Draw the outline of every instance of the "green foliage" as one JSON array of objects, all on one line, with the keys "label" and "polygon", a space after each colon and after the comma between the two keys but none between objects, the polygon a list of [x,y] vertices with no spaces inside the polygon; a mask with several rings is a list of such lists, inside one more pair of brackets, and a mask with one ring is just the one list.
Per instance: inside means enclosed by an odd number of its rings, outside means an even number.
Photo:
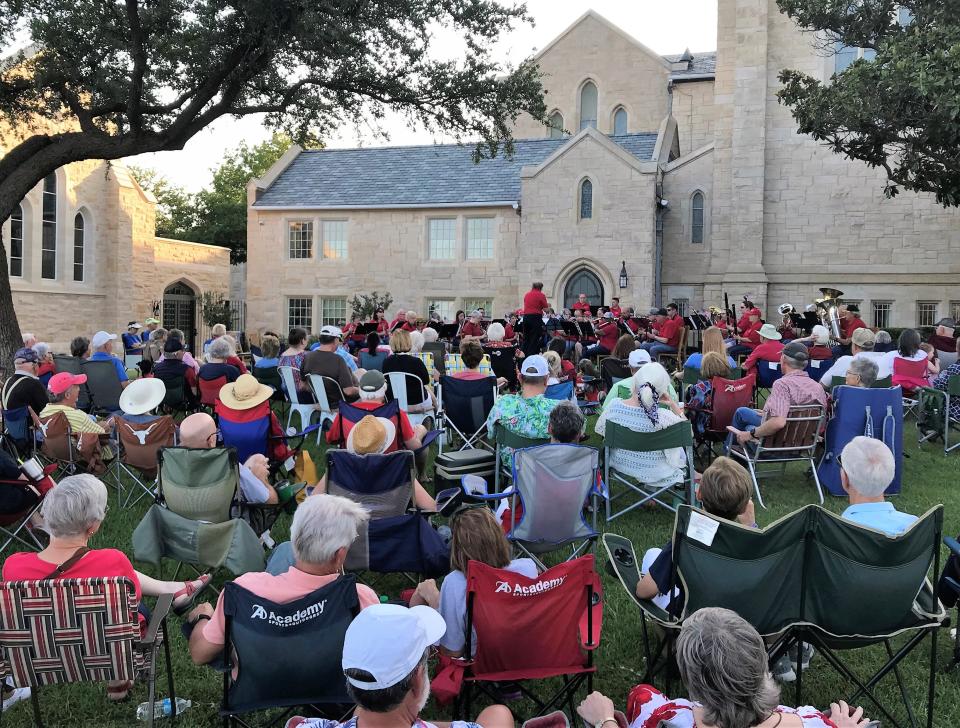
[{"label": "green foliage", "polygon": [[194,229],[197,219],[196,203],[193,195],[182,187],[172,182],[152,168],[130,165],[130,171],[144,190],[154,195],[157,199],[156,216],[156,236],[195,241]]},{"label": "green foliage", "polygon": [[[845,45],[876,50],[875,60],[860,60],[826,83],[797,70],[781,70],[779,100],[790,107],[801,132],[826,143],[837,153],[885,170],[888,180],[884,192],[892,198],[902,189],[933,193],[941,206],[960,206],[960,58],[960,0],[816,0],[777,0],[780,9],[805,29],[816,32],[823,50],[833,52],[836,40]],[[897,18],[899,9],[912,13],[912,21],[902,26]]]},{"label": "green foliage", "polygon": [[369,294],[355,294],[352,298],[348,300],[353,315],[359,316],[362,321],[367,321],[372,320],[376,310],[381,308],[385,311],[389,308],[393,301],[392,295],[388,292],[381,295],[377,290]]},{"label": "green foliage", "polygon": [[218,323],[222,323],[229,329],[231,325],[232,316],[230,302],[224,296],[222,292],[212,291],[206,291],[201,294],[200,303],[200,311],[203,322],[208,326],[212,326]]}]

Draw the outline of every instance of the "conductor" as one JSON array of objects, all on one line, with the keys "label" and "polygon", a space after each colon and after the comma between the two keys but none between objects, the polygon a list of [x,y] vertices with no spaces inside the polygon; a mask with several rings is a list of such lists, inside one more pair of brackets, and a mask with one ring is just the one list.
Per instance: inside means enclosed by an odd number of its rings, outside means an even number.
[{"label": "conductor", "polygon": [[523,329],[523,344],[522,348],[525,356],[540,353],[543,336],[543,313],[549,306],[548,301],[542,291],[543,283],[538,281],[532,284],[532,288],[523,297],[522,319]]}]

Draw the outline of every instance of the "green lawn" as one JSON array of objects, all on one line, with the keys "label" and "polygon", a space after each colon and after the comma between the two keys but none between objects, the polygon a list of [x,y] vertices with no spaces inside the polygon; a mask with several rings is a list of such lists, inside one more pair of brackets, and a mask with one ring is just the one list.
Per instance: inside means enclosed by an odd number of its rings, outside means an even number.
[{"label": "green lawn", "polygon": [[[595,686],[613,698],[622,707],[629,688],[639,680],[644,670],[639,614],[618,583],[604,575],[606,605],[602,641],[597,654],[598,670]],[[899,509],[918,514],[938,503],[946,504],[946,534],[960,532],[960,490],[955,490],[960,455],[946,457],[935,443],[918,450],[912,419],[905,428],[906,451],[910,456],[904,463],[904,493],[895,499]],[[46,725],[125,726],[135,723],[135,706],[145,699],[146,687],[138,684],[129,700],[119,705],[107,702],[103,685],[87,684],[44,688],[40,693]],[[216,723],[221,690],[221,677],[211,671],[193,666],[178,630],[174,628],[172,646],[177,693],[193,701],[193,706],[179,724],[187,726],[208,726]],[[815,499],[815,488],[796,464],[789,467],[785,478],[765,478],[762,491],[769,510],[758,509],[757,517],[761,526]],[[614,522],[609,530],[631,537],[639,550],[666,542],[672,530],[673,517],[664,510],[637,510]],[[815,658],[810,670],[804,674],[804,703],[825,708],[833,698],[845,697],[849,689],[822,660]],[[130,535],[146,509],[146,504],[124,511],[112,504],[107,519],[91,546],[119,548],[131,554]],[[936,727],[960,726],[960,675],[940,673],[937,686]],[[925,693],[925,673],[929,653],[925,647],[906,660],[904,672],[910,688],[918,698]],[[22,703],[3,716],[4,726],[32,726],[30,703]],[[846,657],[850,663],[866,670],[881,663],[881,650],[866,650]],[[942,670],[949,662],[952,645],[946,632],[941,635],[938,661]],[[278,541],[287,536],[289,517],[284,516],[273,532]],[[845,505],[841,499],[829,499],[826,506],[839,513]],[[895,683],[889,678],[882,685],[882,692],[889,696],[896,691]],[[427,717],[449,718],[449,713],[428,708]],[[793,687],[784,690],[783,703],[793,705]],[[400,581],[386,582],[386,592],[395,594]],[[138,564],[145,573],[157,574],[153,566]],[[318,465],[323,461],[316,449],[312,448]],[[173,568],[167,563],[165,573],[169,577]],[[166,682],[161,673],[160,686]]]}]

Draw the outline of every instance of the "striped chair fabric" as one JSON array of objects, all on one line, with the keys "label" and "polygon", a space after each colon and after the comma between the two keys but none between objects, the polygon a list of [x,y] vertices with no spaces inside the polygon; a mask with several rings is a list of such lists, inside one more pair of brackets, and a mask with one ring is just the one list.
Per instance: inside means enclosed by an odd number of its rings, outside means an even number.
[{"label": "striped chair fabric", "polygon": [[434,367],[433,360],[433,354],[428,352],[421,352],[416,355],[421,359],[425,365],[427,369],[428,373],[432,371]]},{"label": "striped chair fabric", "polygon": [[17,686],[36,686],[87,681],[130,680],[145,667],[145,654],[136,648],[141,636],[134,585],[130,579],[125,577],[0,582],[0,677],[11,675]]},{"label": "striped chair fabric", "polygon": [[[451,376],[459,372],[465,371],[466,368],[459,353],[447,354],[445,358],[445,371],[446,375]],[[485,376],[494,376],[490,360],[488,355],[484,355],[478,370]]]}]

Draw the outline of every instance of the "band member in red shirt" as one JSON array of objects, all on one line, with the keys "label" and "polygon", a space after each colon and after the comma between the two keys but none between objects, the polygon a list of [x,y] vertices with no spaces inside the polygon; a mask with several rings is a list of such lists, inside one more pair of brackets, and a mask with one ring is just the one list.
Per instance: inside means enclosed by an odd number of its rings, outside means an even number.
[{"label": "band member in red shirt", "polygon": [[522,330],[523,334],[523,351],[525,355],[539,354],[541,348],[543,336],[543,312],[549,308],[549,304],[542,290],[543,282],[537,281],[532,284],[532,288],[524,295],[522,312],[523,312]]},{"label": "band member in red shirt", "polygon": [[592,312],[585,293],[580,293],[578,297],[578,301],[573,304],[572,311],[575,315],[577,310],[582,310],[588,318]]},{"label": "band member in red shirt", "polygon": [[404,323],[406,319],[406,310],[402,309],[398,309],[395,317],[390,321],[389,326],[389,330],[391,331],[399,325]]},{"label": "band member in red shirt", "polygon": [[751,309],[747,327],[740,336],[735,337],[737,344],[729,348],[728,354],[732,357],[750,353],[761,343],[759,332],[762,325],[759,309]]},{"label": "band member in red shirt", "polygon": [[464,324],[461,330],[461,341],[473,340],[478,342],[484,337],[485,332],[481,324],[481,316],[480,312],[475,310],[471,313],[469,318]]},{"label": "band member in red shirt", "polygon": [[[590,358],[599,354],[610,354],[614,348],[620,335],[619,329],[614,319],[613,314],[606,312],[596,327],[598,335],[598,343],[583,350],[582,355],[583,357]],[[582,357],[578,355],[577,357],[578,361]]]},{"label": "band member in red shirt", "polygon": [[609,310],[613,315],[617,319],[621,318],[623,314],[622,310],[620,306],[620,300],[617,296],[612,298],[612,303]]},{"label": "band member in red shirt", "polygon": [[647,341],[640,346],[651,354],[651,359],[655,359],[659,354],[670,353],[677,353],[684,326],[683,320],[678,314],[678,306],[674,303],[670,303],[666,309],[658,309],[657,316],[664,316],[658,327],[646,334]]},{"label": "band member in red shirt", "polygon": [[748,374],[761,362],[779,362],[784,347],[781,333],[770,323],[762,325],[758,331],[760,342],[753,350],[743,364],[744,373]]},{"label": "band member in red shirt", "polygon": [[506,323],[504,327],[505,331],[504,337],[504,341],[511,344],[516,344],[516,338],[517,316],[515,312],[509,312],[505,318]]},{"label": "band member in red shirt", "polygon": [[386,320],[384,309],[377,309],[375,312],[374,319],[377,324],[376,333],[382,337],[386,336],[389,333],[391,325],[389,321]]},{"label": "band member in red shirt", "polygon": [[845,306],[842,306],[839,313],[840,317],[840,329],[841,337],[838,341],[839,345],[833,348],[834,355],[837,356],[850,353],[850,345],[853,332],[861,328],[868,328],[865,322],[860,318],[858,305],[852,303]]}]

